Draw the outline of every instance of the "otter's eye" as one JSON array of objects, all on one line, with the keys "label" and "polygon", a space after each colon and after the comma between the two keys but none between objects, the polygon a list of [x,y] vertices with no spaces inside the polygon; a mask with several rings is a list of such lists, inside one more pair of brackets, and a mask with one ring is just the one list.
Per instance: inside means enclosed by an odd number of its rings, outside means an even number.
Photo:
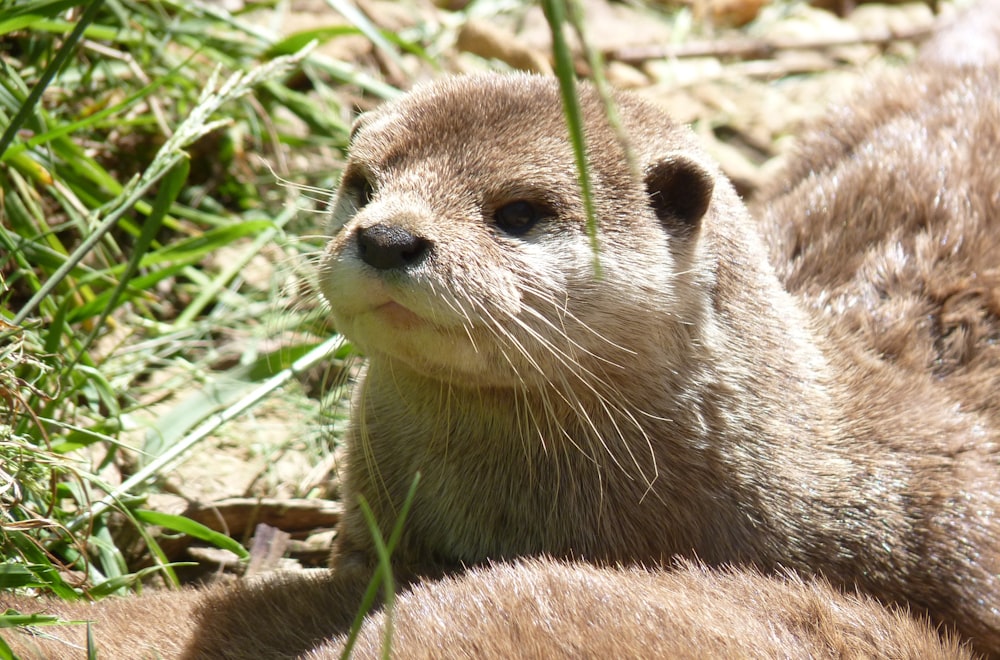
[{"label": "otter's eye", "polygon": [[542,210],[536,205],[524,200],[519,200],[507,204],[497,209],[494,214],[494,222],[500,229],[509,234],[516,236],[522,235],[529,231],[543,216]]},{"label": "otter's eye", "polygon": [[369,204],[375,195],[375,188],[370,174],[360,168],[351,167],[345,173],[341,183],[341,197],[351,202],[354,206],[354,211],[357,211]]},{"label": "otter's eye", "polygon": [[374,187],[370,180],[366,177],[362,177],[353,183],[354,192],[354,196],[357,201],[357,208],[360,209],[367,205],[371,201],[375,194]]}]

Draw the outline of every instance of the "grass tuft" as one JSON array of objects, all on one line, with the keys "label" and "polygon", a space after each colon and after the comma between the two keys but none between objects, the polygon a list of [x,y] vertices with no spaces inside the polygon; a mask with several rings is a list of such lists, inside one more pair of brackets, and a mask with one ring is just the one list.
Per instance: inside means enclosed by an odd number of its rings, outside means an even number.
[{"label": "grass tuft", "polygon": [[[213,6],[176,2],[26,0],[0,11],[0,414],[0,588],[49,590],[65,598],[98,597],[131,588],[152,569],[174,584],[178,580],[156,530],[183,532],[246,557],[246,551],[229,537],[144,507],[148,497],[162,489],[170,467],[190,454],[209,429],[237,415],[325,356],[331,330],[308,309],[290,311],[277,302],[273,282],[245,282],[247,264],[270,262],[279,277],[299,277],[287,264],[305,260],[323,241],[292,239],[284,233],[301,209],[322,209],[331,194],[346,144],[351,111],[338,107],[332,87],[388,97],[397,91],[372,80],[352,64],[317,54],[315,44],[359,33],[353,30],[278,35]],[[196,395],[204,405],[157,409],[146,382],[164,391],[161,374],[172,373],[167,391],[183,399]],[[332,166],[313,170],[289,167],[290,156],[308,152]],[[221,358],[218,336],[232,336],[243,354]],[[279,326],[291,339],[275,345],[269,334]],[[144,548],[140,562],[131,546],[136,537]],[[274,185],[275,171],[288,185]]]}]

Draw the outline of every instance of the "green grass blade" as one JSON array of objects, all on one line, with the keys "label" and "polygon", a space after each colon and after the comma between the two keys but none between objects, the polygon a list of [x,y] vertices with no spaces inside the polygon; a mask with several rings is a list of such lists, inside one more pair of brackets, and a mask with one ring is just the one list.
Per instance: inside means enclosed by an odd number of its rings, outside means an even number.
[{"label": "green grass blade", "polygon": [[359,504],[375,544],[378,558],[378,567],[372,577],[352,625],[341,656],[342,660],[349,658],[364,619],[373,606],[377,595],[378,589],[384,585],[385,599],[385,626],[383,648],[383,658],[391,658],[391,643],[393,628],[393,615],[395,588],[391,560],[391,555],[401,538],[403,527],[415,497],[421,474],[415,474],[400,513],[396,520],[388,541],[384,541],[376,520],[365,498],[359,494]]},{"label": "green grass blade", "polygon": [[594,254],[594,265],[596,273],[600,274],[600,264],[598,259],[599,249],[597,234],[597,218],[593,200],[591,174],[586,149],[581,107],[576,93],[575,76],[572,60],[572,54],[563,34],[563,26],[566,15],[565,0],[542,0],[542,6],[551,31],[553,42],[553,52],[556,62],[556,74],[558,78],[563,102],[563,107],[577,168],[579,182],[586,214],[587,229]]},{"label": "green grass blade", "polygon": [[231,551],[242,559],[249,559],[249,553],[241,544],[230,537],[214,530],[202,524],[183,516],[148,510],[134,510],[135,517],[141,521],[149,524],[158,525],[174,531],[183,533],[214,545],[219,548]]},{"label": "green grass blade", "polygon": [[0,629],[26,626],[50,624],[60,621],[59,617],[55,615],[35,614],[26,615],[17,613],[13,610],[8,610],[0,615]]},{"label": "green grass blade", "polygon": [[108,580],[88,592],[90,596],[96,599],[105,598],[141,582],[144,579],[169,567],[188,566],[196,565],[196,562],[175,562],[170,564],[153,566],[145,568],[128,575],[119,576]]},{"label": "green grass blade", "polygon": [[38,581],[35,574],[25,564],[7,562],[0,565],[0,590],[6,590],[18,588],[45,586]]},{"label": "green grass blade", "polygon": [[43,584],[64,600],[77,600],[79,597],[76,591],[67,583],[45,554],[36,544],[33,540],[21,535],[13,534],[8,536],[26,562],[26,566],[34,573],[40,584]]}]

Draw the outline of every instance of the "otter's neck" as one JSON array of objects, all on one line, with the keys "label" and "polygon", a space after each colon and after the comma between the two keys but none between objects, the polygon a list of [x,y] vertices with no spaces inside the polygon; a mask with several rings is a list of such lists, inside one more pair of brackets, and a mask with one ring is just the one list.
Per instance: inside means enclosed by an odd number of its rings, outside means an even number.
[{"label": "otter's neck", "polygon": [[[811,417],[812,411],[828,409],[824,387],[816,375],[824,373],[820,355],[798,362],[809,351],[807,334],[787,336],[779,332],[782,309],[761,310],[752,323],[735,322],[723,304],[708,310],[691,354],[638,356],[628,369],[605,370],[593,388],[583,389],[569,379],[534,388],[477,388],[431,379],[387,358],[372,358],[357,404],[349,489],[375,503],[388,530],[416,471],[423,475],[408,527],[416,561],[428,561],[427,556],[455,563],[542,553],[612,562],[659,562],[679,553],[719,562],[742,559],[769,566],[787,558],[774,553],[802,528],[796,516],[813,516],[815,493],[828,489],[817,477],[839,479],[851,466],[826,462],[826,470],[816,468],[820,421]],[[749,344],[767,352],[758,358],[744,355]]]}]

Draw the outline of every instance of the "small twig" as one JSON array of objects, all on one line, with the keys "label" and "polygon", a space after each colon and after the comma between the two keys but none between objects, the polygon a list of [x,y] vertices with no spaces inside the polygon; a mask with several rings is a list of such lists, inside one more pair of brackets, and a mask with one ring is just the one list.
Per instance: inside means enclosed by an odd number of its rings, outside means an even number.
[{"label": "small twig", "polygon": [[925,38],[935,30],[935,26],[922,26],[903,30],[889,30],[876,34],[828,37],[810,40],[779,38],[766,40],[741,38],[724,40],[696,41],[674,45],[662,44],[617,48],[604,52],[606,59],[615,60],[629,64],[638,64],[657,59],[705,57],[728,57],[748,59],[769,59],[779,52],[793,50],[817,50],[856,45],[886,45],[896,41],[915,41]]},{"label": "small twig", "polygon": [[322,500],[295,498],[291,499],[234,497],[204,503],[200,502],[190,503],[183,515],[214,530],[226,533],[250,528],[262,523],[291,532],[298,532],[333,526],[341,519],[343,508],[342,503]]}]

